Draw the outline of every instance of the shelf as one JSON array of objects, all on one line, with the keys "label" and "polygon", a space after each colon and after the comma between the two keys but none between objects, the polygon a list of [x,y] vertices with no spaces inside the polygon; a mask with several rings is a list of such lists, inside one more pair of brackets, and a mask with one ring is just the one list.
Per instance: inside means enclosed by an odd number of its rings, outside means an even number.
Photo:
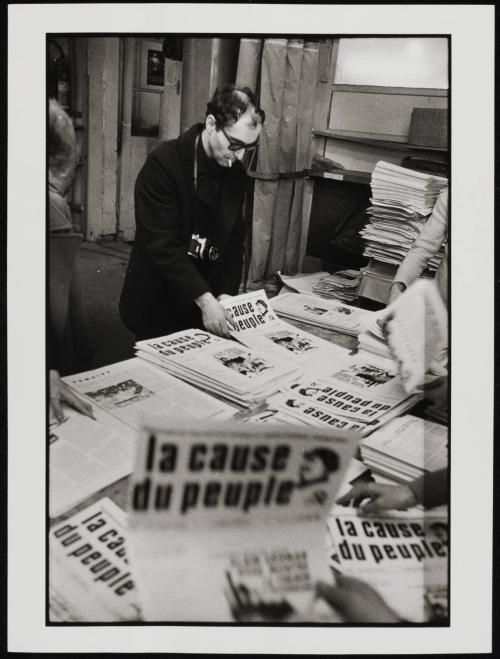
[{"label": "shelf", "polygon": [[365,133],[360,133],[356,134],[345,131],[331,130],[324,130],[312,129],[313,135],[334,139],[348,141],[373,146],[398,150],[407,151],[433,152],[447,154],[447,148],[427,147],[414,145],[399,141],[383,139],[381,135],[380,137],[374,135],[370,137]]},{"label": "shelf", "polygon": [[332,169],[328,171],[310,171],[307,176],[314,178],[318,178],[356,183],[367,184],[369,185],[371,180],[371,174],[367,172],[339,169]]}]

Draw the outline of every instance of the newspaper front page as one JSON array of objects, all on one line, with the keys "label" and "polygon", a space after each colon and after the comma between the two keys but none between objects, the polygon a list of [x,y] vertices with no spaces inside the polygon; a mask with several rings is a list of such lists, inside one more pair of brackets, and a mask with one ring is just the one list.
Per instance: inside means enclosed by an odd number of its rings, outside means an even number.
[{"label": "newspaper front page", "polygon": [[53,527],[49,534],[49,618],[51,622],[112,622],[136,620],[141,618],[140,604],[126,551],[126,520],[124,512],[109,498],[103,498]]},{"label": "newspaper front page", "polygon": [[448,581],[448,521],[446,512],[420,511],[413,510],[404,512],[390,511],[381,516],[363,515],[360,509],[343,507],[336,504],[328,520],[328,526],[335,549],[332,556],[331,566],[342,573],[365,581],[375,588],[388,604],[403,620],[420,623],[429,621],[438,622],[446,619],[448,612]]},{"label": "newspaper front page", "polygon": [[330,506],[357,444],[357,435],[269,427],[234,425],[230,428],[212,425],[200,430],[192,426],[178,426],[167,429],[149,428],[141,438],[130,493],[130,549],[146,621],[236,622],[243,621],[292,622],[299,619],[318,620],[332,619],[332,611],[314,598],[313,585],[317,578],[331,579],[325,552],[325,525]]}]

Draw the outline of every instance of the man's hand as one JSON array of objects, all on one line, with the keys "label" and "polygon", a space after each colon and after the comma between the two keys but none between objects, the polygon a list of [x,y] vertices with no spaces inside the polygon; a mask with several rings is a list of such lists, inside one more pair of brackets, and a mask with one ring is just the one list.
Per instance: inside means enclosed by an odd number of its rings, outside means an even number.
[{"label": "man's hand", "polygon": [[388,606],[377,592],[371,586],[360,580],[342,575],[336,575],[336,586],[319,581],[316,585],[316,593],[344,617],[346,622],[373,623],[400,623],[401,619]]},{"label": "man's hand", "polygon": [[67,404],[79,412],[94,419],[93,410],[91,405],[77,397],[72,391],[61,379],[57,370],[50,370],[49,375],[50,401],[51,408],[58,422],[61,423],[64,419],[64,414],[62,408],[63,403]]},{"label": "man's hand", "polygon": [[226,310],[220,302],[216,300],[212,293],[206,292],[194,301],[200,309],[202,314],[202,321],[205,328],[210,332],[219,336],[227,338],[231,338],[230,327],[234,327],[234,323],[231,317],[230,312]]},{"label": "man's hand", "polygon": [[391,286],[390,293],[388,301],[388,305],[394,301],[405,291],[406,287],[403,283],[399,282],[394,282]]},{"label": "man's hand", "polygon": [[359,506],[363,500],[367,499],[371,500],[361,507],[363,512],[372,513],[378,513],[384,510],[394,509],[397,510],[405,510],[417,504],[418,503],[412,490],[407,485],[395,486],[385,485],[373,483],[359,483],[354,485],[350,491],[338,499],[337,503],[341,505],[349,505],[351,501],[353,506]]}]

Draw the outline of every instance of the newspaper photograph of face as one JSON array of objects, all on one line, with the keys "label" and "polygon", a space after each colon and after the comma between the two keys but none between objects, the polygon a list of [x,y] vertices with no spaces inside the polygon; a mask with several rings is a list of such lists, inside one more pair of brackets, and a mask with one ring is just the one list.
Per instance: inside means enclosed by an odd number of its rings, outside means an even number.
[{"label": "newspaper photograph of face", "polygon": [[149,398],[155,394],[133,379],[129,379],[118,383],[104,387],[95,391],[89,391],[84,393],[91,398],[97,403],[101,405],[106,409],[110,409],[124,407],[131,404]]},{"label": "newspaper photograph of face", "polygon": [[251,378],[264,371],[271,368],[270,364],[263,359],[257,356],[238,349],[230,349],[213,355],[215,359],[228,368],[246,377]]},{"label": "newspaper photograph of face", "polygon": [[265,335],[277,345],[286,349],[294,353],[303,353],[308,351],[317,349],[311,340],[305,337],[302,337],[295,333],[286,331],[277,332]]}]

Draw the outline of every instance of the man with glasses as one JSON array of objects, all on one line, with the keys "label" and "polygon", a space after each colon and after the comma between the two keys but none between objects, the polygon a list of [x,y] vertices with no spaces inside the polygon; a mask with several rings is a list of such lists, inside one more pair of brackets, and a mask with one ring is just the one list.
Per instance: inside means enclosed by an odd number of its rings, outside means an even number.
[{"label": "man with glasses", "polygon": [[242,211],[246,182],[246,169],[241,162],[246,156],[253,159],[265,116],[254,93],[249,88],[230,85],[216,91],[207,106],[205,123],[194,126],[177,139],[163,143],[149,155],[136,181],[135,192],[136,240],[131,254],[120,305],[121,318],[139,341],[194,327],[200,327],[220,336],[229,337],[229,325],[233,322],[220,302],[224,298],[238,293],[242,268],[245,229]]}]

